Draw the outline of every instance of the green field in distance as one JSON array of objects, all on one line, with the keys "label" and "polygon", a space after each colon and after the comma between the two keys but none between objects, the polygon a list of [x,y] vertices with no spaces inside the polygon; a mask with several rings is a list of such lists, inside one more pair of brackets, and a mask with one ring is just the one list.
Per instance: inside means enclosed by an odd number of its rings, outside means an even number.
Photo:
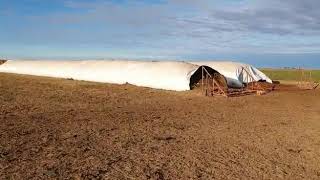
[{"label": "green field in distance", "polygon": [[[269,77],[273,80],[277,80],[292,81],[297,81],[301,80],[302,74],[301,70],[295,69],[277,69],[261,68],[263,69],[259,69],[263,72]],[[312,80],[316,82],[320,82],[320,70],[303,70],[305,74],[305,75],[309,77],[311,72],[311,74]]]}]

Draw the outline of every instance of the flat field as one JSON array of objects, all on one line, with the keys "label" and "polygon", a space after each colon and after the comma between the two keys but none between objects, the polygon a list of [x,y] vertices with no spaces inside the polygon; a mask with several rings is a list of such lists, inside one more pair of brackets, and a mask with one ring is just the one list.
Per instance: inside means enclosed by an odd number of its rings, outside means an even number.
[{"label": "flat field", "polygon": [[[268,69],[264,68],[266,69],[259,69],[262,71],[273,80],[288,81],[300,81],[302,76],[302,74],[301,70],[295,69]],[[311,77],[313,81],[318,82],[320,82],[320,70],[304,70],[305,75],[309,77],[311,72]]]},{"label": "flat field", "polygon": [[126,85],[113,85],[40,77],[0,73],[0,179],[170,179],[320,179],[320,91],[275,91],[263,96],[254,95],[230,98],[216,97],[205,97],[193,91],[185,92],[177,92],[157,90]]}]

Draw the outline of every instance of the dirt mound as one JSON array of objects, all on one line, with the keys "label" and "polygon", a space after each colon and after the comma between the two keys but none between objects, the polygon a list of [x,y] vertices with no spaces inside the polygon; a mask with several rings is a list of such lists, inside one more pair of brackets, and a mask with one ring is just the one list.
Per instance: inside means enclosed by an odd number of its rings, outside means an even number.
[{"label": "dirt mound", "polygon": [[253,89],[258,90],[265,89],[263,90],[272,91],[304,91],[307,89],[304,89],[298,86],[299,85],[291,84],[284,84],[276,83],[272,84],[267,82],[252,82],[247,84],[247,88],[249,88],[253,87]]},{"label": "dirt mound", "polygon": [[296,85],[282,84],[277,84],[275,90],[278,91],[303,91],[305,90],[300,88]]},{"label": "dirt mound", "polygon": [[275,89],[277,85],[275,84],[270,83],[266,82],[251,82],[247,84],[246,83],[246,87],[247,89],[256,90],[260,90],[271,91],[275,90]]}]

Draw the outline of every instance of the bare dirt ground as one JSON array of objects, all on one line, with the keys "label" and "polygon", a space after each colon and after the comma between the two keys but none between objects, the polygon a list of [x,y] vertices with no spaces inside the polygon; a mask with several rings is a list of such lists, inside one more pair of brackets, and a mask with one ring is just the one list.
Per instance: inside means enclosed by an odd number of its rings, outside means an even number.
[{"label": "bare dirt ground", "polygon": [[0,179],[170,179],[320,179],[320,91],[276,91],[263,96],[247,96],[231,98],[204,97],[194,92],[176,92],[156,90],[128,85],[114,85],[20,75],[5,74],[0,73]]}]

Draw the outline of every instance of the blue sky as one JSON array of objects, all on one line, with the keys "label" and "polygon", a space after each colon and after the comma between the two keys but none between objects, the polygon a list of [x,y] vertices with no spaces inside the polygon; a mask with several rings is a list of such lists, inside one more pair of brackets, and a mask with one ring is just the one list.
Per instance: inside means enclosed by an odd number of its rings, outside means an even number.
[{"label": "blue sky", "polygon": [[100,59],[117,58],[132,59],[211,60],[215,59],[241,61],[264,67],[302,66],[307,67],[320,67],[320,0],[196,0],[67,0],[0,0],[0,57],[6,58],[47,59]]}]

